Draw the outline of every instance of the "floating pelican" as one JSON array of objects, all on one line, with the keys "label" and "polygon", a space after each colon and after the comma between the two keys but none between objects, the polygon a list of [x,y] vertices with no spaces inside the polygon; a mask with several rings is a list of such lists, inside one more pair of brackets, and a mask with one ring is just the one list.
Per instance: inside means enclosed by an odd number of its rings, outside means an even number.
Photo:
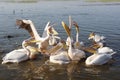
[{"label": "floating pelican", "polygon": [[[112,51],[114,50],[110,48],[105,46],[104,45],[102,42],[103,41],[105,37],[103,36],[96,35],[92,32],[90,35],[89,39],[93,39],[95,42],[95,46],[94,44],[91,48],[85,49],[85,50],[90,52],[94,54],[90,56],[86,59],[86,62],[85,60],[86,65],[102,65],[108,62],[112,59],[112,55],[116,53],[117,52]],[[93,48],[95,49],[92,49]]]},{"label": "floating pelican", "polygon": [[105,46],[104,42],[106,41],[104,41],[105,37],[103,36],[99,36],[101,35],[96,34],[93,32],[91,32],[88,39],[90,40],[91,38],[93,41],[93,45],[91,47],[95,49],[97,49],[102,45],[104,44]]},{"label": "floating pelican", "polygon": [[96,51],[97,52],[87,58],[85,62],[87,66],[88,65],[102,65],[108,62],[112,59],[112,55],[116,53],[117,52],[114,52],[111,48],[107,47],[102,47],[98,48],[98,50]]},{"label": "floating pelican", "polygon": [[3,60],[2,63],[3,64],[11,62],[12,63],[18,63],[22,61],[29,60],[27,59],[32,59],[36,58],[36,56],[38,53],[37,49],[33,48],[35,47],[27,46],[28,45],[25,39],[22,43],[22,45],[23,49],[20,49],[14,50],[6,54],[2,59]]},{"label": "floating pelican", "polygon": [[79,32],[80,32],[78,24],[74,21],[73,24],[76,28],[76,41],[74,43],[74,48],[77,49],[81,49],[82,47],[83,45],[84,47],[84,43],[83,42],[79,42]]},{"label": "floating pelican", "polygon": [[48,31],[51,31],[51,27],[53,29],[52,27],[49,26],[50,22],[48,22],[44,30],[44,34],[43,37],[40,37],[32,21],[30,20],[17,20],[16,22],[18,26],[19,24],[20,28],[26,29],[30,34],[33,38],[35,38],[36,41],[39,41],[35,43],[37,44],[40,51],[40,52],[44,53],[45,50],[47,50],[47,48],[49,45],[49,41],[50,37],[49,33],[51,33]]},{"label": "floating pelican", "polygon": [[[52,54],[54,54],[54,55],[52,55],[49,57],[50,62],[52,62],[52,63],[58,63],[58,64],[68,64],[70,62],[71,59],[70,58],[68,54],[68,51],[65,50],[63,49],[65,45],[65,42],[64,41],[61,41],[55,46],[55,48],[50,49],[52,50]],[[68,44],[67,47],[70,44],[66,42],[66,44]],[[67,40],[70,40],[70,38],[68,37]],[[68,34],[70,34],[70,31],[68,31]],[[70,30],[70,27],[69,30]],[[57,48],[56,47],[57,46]],[[69,38],[69,39],[68,38]],[[69,42],[69,41],[68,41]],[[55,50],[55,51],[54,50]],[[51,51],[50,51],[51,52]],[[54,52],[53,51],[54,51]]]},{"label": "floating pelican", "polygon": [[85,52],[81,50],[77,49],[73,49],[72,46],[71,34],[70,34],[68,26],[63,22],[62,21],[62,25],[64,29],[65,29],[68,36],[70,40],[70,44],[68,50],[68,54],[71,60],[75,60],[79,61],[80,59],[85,58]]},{"label": "floating pelican", "polygon": [[[61,47],[58,48],[57,49],[55,48],[55,51],[53,52],[58,53],[54,55],[51,55],[49,59],[51,63],[52,62],[52,63],[58,63],[58,64],[66,64],[70,62],[70,59],[67,52],[68,52],[62,49],[64,44],[60,42],[56,45]],[[70,32],[70,31],[69,31]],[[70,34],[70,33],[69,34]]]},{"label": "floating pelican", "polygon": [[110,48],[105,46],[105,47],[101,45],[100,48],[98,48],[97,52],[100,53],[114,53],[113,49]]},{"label": "floating pelican", "polygon": [[53,46],[57,44],[58,41],[57,42],[57,38],[59,41],[61,38],[57,36],[58,34],[58,33],[52,26],[54,25],[50,25],[50,23],[49,21],[44,29],[43,35],[42,36],[43,38],[47,36],[48,35],[48,31],[47,31],[49,27],[52,27],[48,30],[51,30],[49,31],[50,33],[49,34],[51,35],[49,41],[49,45]]},{"label": "floating pelican", "polygon": [[94,42],[100,42],[104,40],[106,38],[103,36],[99,36],[101,35],[96,34],[94,32],[90,33],[88,40],[89,39],[93,39]]},{"label": "floating pelican", "polygon": [[62,25],[64,29],[65,29],[67,34],[70,41],[68,51],[61,50],[60,49],[59,54],[55,55],[51,55],[50,58],[50,62],[62,64],[70,63],[68,62],[72,61],[78,61],[83,58],[85,58],[85,54],[84,51],[77,49],[73,49],[72,47],[72,43],[71,39],[70,30],[67,25],[63,22],[62,21]]},{"label": "floating pelican", "polygon": [[112,54],[105,54],[107,53],[101,54],[98,53],[94,54],[88,57],[85,62],[87,66],[88,65],[102,65],[106,63],[110,60],[112,59]]}]

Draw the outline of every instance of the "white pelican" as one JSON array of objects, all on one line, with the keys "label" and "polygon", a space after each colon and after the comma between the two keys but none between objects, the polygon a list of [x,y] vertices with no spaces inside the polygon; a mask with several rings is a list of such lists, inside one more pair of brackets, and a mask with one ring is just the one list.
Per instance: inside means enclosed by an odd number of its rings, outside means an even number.
[{"label": "white pelican", "polygon": [[88,57],[85,62],[86,64],[86,65],[90,66],[91,65],[102,65],[106,63],[110,60],[112,59],[112,54],[106,54],[108,53],[101,54],[98,53],[94,54]]},{"label": "white pelican", "polygon": [[47,32],[48,28],[50,28],[49,31],[50,33],[49,34],[51,35],[49,41],[49,45],[54,46],[52,45],[56,45],[58,41],[57,42],[57,38],[58,40],[62,39],[56,35],[58,35],[58,33],[52,26],[54,25],[50,25],[50,23],[49,21],[44,29],[42,37],[44,38],[44,37],[48,36],[48,30]]},{"label": "white pelican", "polygon": [[88,65],[102,65],[108,62],[112,59],[112,55],[116,53],[117,52],[114,52],[111,48],[107,47],[101,47],[97,49],[96,53],[95,53],[87,58],[85,62],[87,66]]},{"label": "white pelican", "polygon": [[104,48],[103,44],[99,46],[101,47],[97,49],[97,52],[100,53],[114,53],[113,49],[110,48],[105,46]]},{"label": "white pelican", "polygon": [[70,30],[67,25],[63,22],[62,21],[62,25],[64,29],[65,29],[67,34],[70,41],[70,42],[69,46],[68,51],[61,50],[57,52],[60,54],[52,55],[50,57],[50,62],[54,63],[63,64],[69,63],[71,61],[78,61],[83,58],[85,58],[85,54],[84,51],[76,49],[73,49],[72,47],[72,43],[71,39]]},{"label": "white pelican", "polygon": [[[101,41],[97,41],[99,42],[94,42],[93,45],[92,45],[88,47],[82,47],[82,51],[83,50],[90,53],[108,53],[106,54],[110,53],[114,53],[113,49],[110,48],[105,46],[103,42]],[[89,37],[89,38],[94,36],[94,33],[92,32]],[[101,40],[103,40],[105,38],[103,37]],[[100,39],[100,36],[99,37]]]},{"label": "white pelican", "polygon": [[63,22],[62,21],[62,25],[66,32],[70,40],[70,44],[68,50],[68,54],[71,60],[75,60],[79,61],[81,59],[86,57],[85,52],[81,50],[77,49],[73,49],[72,45],[71,34],[69,29],[67,25]]},{"label": "white pelican", "polygon": [[37,49],[33,48],[35,47],[27,46],[28,45],[25,39],[22,43],[22,47],[24,48],[20,49],[14,50],[6,54],[2,59],[3,60],[2,63],[3,64],[11,62],[12,63],[18,63],[22,61],[24,61],[30,59],[34,59],[38,53]]},{"label": "white pelican", "polygon": [[[64,43],[60,42],[56,45],[57,47],[58,48],[54,47],[56,48],[52,48],[52,52],[50,51],[52,54],[49,58],[50,62],[55,63],[62,64],[66,64],[70,62],[70,59],[67,51],[63,50]],[[53,53],[54,53],[54,54],[53,55]]]},{"label": "white pelican", "polygon": [[92,40],[96,42],[100,42],[104,41],[105,37],[103,36],[99,36],[101,35],[96,34],[93,32],[91,33],[90,34],[88,39],[94,39]]},{"label": "white pelican", "polygon": [[73,20],[73,24],[76,28],[76,41],[74,43],[74,48],[77,49],[81,49],[82,47],[83,45],[84,47],[84,43],[83,42],[79,42],[79,32],[80,32],[78,24],[74,21]]},{"label": "white pelican", "polygon": [[49,40],[50,38],[49,31],[51,31],[51,28],[54,29],[48,25],[51,23],[49,22],[48,22],[44,30],[44,34],[43,37],[40,37],[32,21],[30,20],[18,20],[17,19],[16,24],[20,26],[20,28],[23,28],[27,30],[33,38],[35,38],[36,41],[39,41],[35,43],[37,44],[39,49],[41,53],[44,53],[45,50],[47,50],[47,48],[49,45]]},{"label": "white pelican", "polygon": [[97,49],[102,45],[104,44],[105,46],[104,42],[105,43],[104,39],[106,38],[103,36],[99,36],[101,35],[96,34],[93,32],[91,32],[88,39],[90,40],[91,38],[93,40],[93,44],[95,44],[90,47]]}]

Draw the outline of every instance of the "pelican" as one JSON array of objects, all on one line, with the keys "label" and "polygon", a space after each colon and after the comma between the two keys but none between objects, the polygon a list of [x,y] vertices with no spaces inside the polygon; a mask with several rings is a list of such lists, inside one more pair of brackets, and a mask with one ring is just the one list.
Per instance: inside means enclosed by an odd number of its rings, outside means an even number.
[{"label": "pelican", "polygon": [[49,24],[51,23],[49,21],[44,29],[42,37],[44,38],[45,37],[49,34],[47,32],[49,31],[47,31],[49,27],[52,27],[49,29],[50,31],[49,32],[51,33],[49,33],[51,36],[49,40],[49,45],[53,46],[57,44],[58,41],[57,42],[57,38],[59,41],[61,38],[57,36],[58,34],[58,33],[53,27],[54,26]]},{"label": "pelican", "polygon": [[111,48],[107,47],[101,47],[97,49],[96,53],[95,53],[87,58],[85,62],[87,66],[88,65],[102,65],[108,62],[112,59],[112,55],[116,53],[117,52],[114,52]]},{"label": "pelican", "polygon": [[70,32],[70,30],[67,25],[63,22],[62,21],[62,25],[64,29],[65,29],[67,34],[70,41],[68,51],[65,51],[61,49],[61,50],[57,52],[60,54],[52,55],[50,57],[50,62],[55,63],[62,64],[66,64],[70,62],[71,61],[78,61],[83,58],[85,58],[85,54],[84,51],[77,49],[73,49],[72,46],[72,42]]},{"label": "pelican", "polygon": [[86,64],[86,65],[90,66],[91,65],[102,65],[106,63],[110,60],[112,59],[112,54],[105,54],[107,53],[101,54],[98,53],[94,54],[88,57],[85,62]]},{"label": "pelican", "polygon": [[74,44],[74,48],[77,49],[81,49],[82,47],[83,45],[84,47],[84,43],[83,42],[79,42],[79,32],[80,32],[78,24],[74,21],[73,20],[73,24],[76,28],[76,40]]},{"label": "pelican", "polygon": [[90,33],[88,40],[89,39],[93,39],[94,42],[100,42],[104,40],[106,38],[103,36],[99,36],[101,35],[96,34],[94,32]]},{"label": "pelican", "polygon": [[114,53],[114,51],[110,48],[105,46],[103,40],[106,38],[103,36],[98,35],[93,32],[91,33],[90,34],[88,39],[93,39],[94,42],[93,45],[89,46],[91,47],[87,47],[81,48],[84,50],[91,53],[97,53],[95,52],[102,53]]},{"label": "pelican", "polygon": [[103,44],[99,46],[101,47],[99,48],[98,48],[97,52],[100,53],[114,53],[113,49],[112,49],[109,47],[103,46]]},{"label": "pelican", "polygon": [[[92,32],[90,35],[89,39],[93,39],[95,41],[95,45],[94,45],[87,49],[84,49],[87,51],[93,53],[93,55],[89,56],[86,60],[86,62],[85,60],[86,65],[102,65],[108,62],[112,59],[112,55],[116,53],[117,52],[112,51],[114,50],[110,48],[103,45],[105,44],[102,43],[102,39],[103,41],[105,37],[103,36],[98,36],[97,34],[95,38],[95,34]],[[92,49],[93,48],[95,49]]]},{"label": "pelican", "polygon": [[85,52],[81,50],[77,49],[73,49],[72,46],[71,33],[70,34],[69,29],[67,25],[62,21],[62,25],[66,32],[70,40],[70,44],[68,50],[68,54],[71,60],[75,60],[79,61],[80,59],[85,58]]},{"label": "pelican", "polygon": [[[47,48],[49,45],[49,40],[50,38],[49,31],[51,31],[51,27],[49,26],[50,22],[48,22],[44,30],[44,34],[43,37],[40,37],[32,21],[30,20],[17,20],[16,23],[19,27],[20,25],[20,28],[26,29],[30,34],[33,38],[35,38],[36,41],[39,41],[35,43],[37,44],[39,49],[41,53],[44,53],[45,50],[47,50]],[[52,29],[53,29],[53,28],[52,27]]]},{"label": "pelican", "polygon": [[6,54],[2,59],[2,61],[3,59],[2,64],[10,63],[8,62],[14,63],[18,63],[29,59],[33,59],[37,57],[36,56],[38,53],[37,49],[35,49],[35,48],[31,46],[27,46],[28,44],[25,39],[22,43],[22,47],[24,48],[20,49],[14,50]]},{"label": "pelican", "polygon": [[[56,48],[53,48],[54,49],[54,52],[53,52],[53,49],[52,52],[50,51],[53,55],[52,55],[49,57],[50,62],[52,62],[52,63],[58,63],[58,64],[68,64],[70,62],[70,58],[67,51],[66,50],[63,50],[63,47],[65,43],[61,42],[58,43],[57,46],[60,46]],[[54,54],[53,54],[54,53]]]},{"label": "pelican", "polygon": [[92,48],[97,49],[102,45],[104,44],[105,46],[105,40],[104,42],[105,37],[103,36],[99,36],[101,35],[96,34],[93,32],[91,32],[88,39],[90,40],[91,38],[93,40],[93,44],[95,44],[91,46]]}]

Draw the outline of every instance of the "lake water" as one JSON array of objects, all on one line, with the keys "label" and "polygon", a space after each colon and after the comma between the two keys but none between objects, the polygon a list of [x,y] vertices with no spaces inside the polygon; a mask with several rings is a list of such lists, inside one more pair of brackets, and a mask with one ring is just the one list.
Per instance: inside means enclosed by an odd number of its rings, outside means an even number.
[{"label": "lake water", "polygon": [[[120,75],[120,47],[119,49],[120,43],[120,7],[119,3],[87,3],[79,1],[39,1],[37,2],[28,3],[6,2],[0,2],[0,64],[2,61],[2,58],[6,53],[11,51],[20,47],[23,40],[28,38],[30,37],[28,33],[24,30],[19,29],[17,28],[15,23],[16,19],[29,19],[33,21],[40,35],[42,34],[44,27],[48,21],[51,21],[52,25],[53,23],[57,24],[54,28],[59,32],[59,36],[63,39],[66,39],[67,36],[65,32],[61,26],[61,21],[65,21],[68,25],[68,16],[71,15],[73,20],[74,20],[79,23],[80,29],[80,35],[79,40],[85,42],[86,45],[91,43],[87,40],[89,33],[93,31],[106,37],[107,37],[106,42],[106,44],[116,51],[118,53],[117,54],[113,56],[115,60],[112,64],[105,64],[107,65],[89,67],[85,66],[84,60],[78,63],[71,63],[67,65],[61,65],[53,64],[49,63],[47,58],[43,58],[41,55],[38,59],[22,62],[19,64],[12,64],[0,65],[0,80],[120,80],[119,73]],[[71,35],[75,35],[75,30],[73,27],[73,31]],[[72,37],[75,38],[74,36]]]}]

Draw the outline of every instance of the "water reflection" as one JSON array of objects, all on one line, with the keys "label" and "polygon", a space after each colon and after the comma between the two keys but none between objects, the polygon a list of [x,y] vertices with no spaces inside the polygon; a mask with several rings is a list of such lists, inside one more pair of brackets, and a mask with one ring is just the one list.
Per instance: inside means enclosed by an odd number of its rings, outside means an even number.
[{"label": "water reflection", "polygon": [[75,61],[71,62],[68,66],[67,64],[67,72],[68,78],[69,80],[73,80],[74,76],[73,74],[76,72],[78,66],[78,62],[73,62]]},{"label": "water reflection", "polygon": [[[37,80],[35,79],[42,80],[58,80],[56,79],[63,80],[73,80],[72,77],[73,79],[73,74],[74,74],[76,69],[77,69],[76,67],[78,66],[76,62],[73,62],[67,65],[60,65],[51,63],[48,61],[44,62],[44,60],[40,61],[30,62],[28,60],[27,64],[22,63],[24,64],[22,66],[20,65],[19,64],[19,69],[16,69],[22,71],[22,74],[18,76],[22,76],[22,79],[24,76],[24,79],[33,80],[33,79]],[[9,67],[9,69],[13,69],[11,68]],[[24,65],[24,68],[22,67]],[[13,68],[14,70],[14,67]]]},{"label": "water reflection", "polygon": [[87,67],[85,69],[86,72],[90,74],[97,75],[101,74],[103,71],[105,72],[109,71],[110,66],[108,65],[102,65],[104,66],[99,66]]}]

